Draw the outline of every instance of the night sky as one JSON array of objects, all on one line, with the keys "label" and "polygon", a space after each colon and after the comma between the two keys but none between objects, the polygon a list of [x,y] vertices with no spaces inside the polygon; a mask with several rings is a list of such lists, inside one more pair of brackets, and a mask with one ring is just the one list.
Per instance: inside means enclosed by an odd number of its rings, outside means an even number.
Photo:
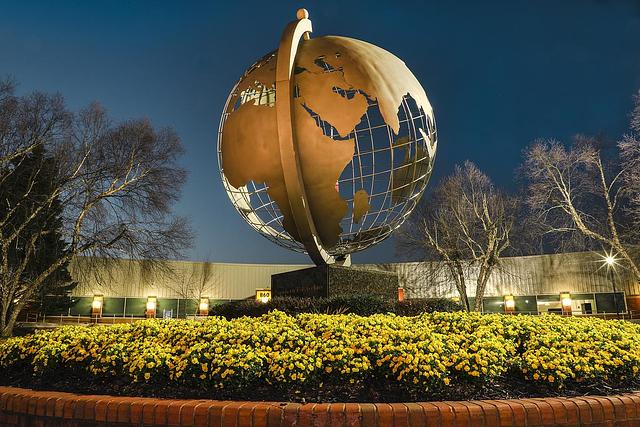
[{"label": "night sky", "polygon": [[[514,169],[519,163],[522,148],[537,137],[554,137],[565,140],[575,133],[602,133],[615,139],[625,131],[633,95],[640,87],[640,0],[489,0],[404,2],[342,1],[271,2],[267,1],[207,2],[185,1],[55,1],[0,1],[0,77],[10,75],[20,82],[20,94],[38,90],[62,93],[74,111],[94,100],[102,103],[116,120],[147,116],[158,126],[172,125],[181,136],[187,152],[182,162],[190,177],[177,211],[190,217],[198,238],[187,258],[229,262],[308,263],[305,256],[279,248],[254,232],[235,212],[220,183],[215,149],[218,120],[229,90],[249,64],[277,46],[284,25],[295,17],[296,8],[307,7],[316,35],[334,34],[353,37],[379,45],[403,59],[425,88],[435,110],[439,136],[438,154],[430,187],[466,158],[475,162],[500,185],[514,190]],[[355,262],[388,262],[397,259],[393,238],[353,257]]]}]

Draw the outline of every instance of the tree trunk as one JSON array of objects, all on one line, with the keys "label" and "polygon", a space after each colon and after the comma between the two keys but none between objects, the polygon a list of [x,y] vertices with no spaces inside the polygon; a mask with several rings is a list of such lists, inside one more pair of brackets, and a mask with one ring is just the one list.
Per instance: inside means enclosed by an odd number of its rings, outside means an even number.
[{"label": "tree trunk", "polygon": [[7,305],[3,302],[1,307],[0,308],[0,336],[5,338],[4,331],[6,327],[7,317],[8,308]]},{"label": "tree trunk", "polygon": [[634,259],[630,255],[626,249],[622,244],[618,243],[618,245],[614,245],[614,247],[618,253],[628,263],[632,270],[637,280],[640,280],[640,270]]},{"label": "tree trunk", "polygon": [[466,294],[466,289],[463,288],[459,293],[460,295],[461,303],[463,307],[464,311],[469,312],[471,311],[470,304],[467,293]]},{"label": "tree trunk", "polygon": [[12,320],[10,319],[5,325],[4,321],[2,325],[0,325],[1,330],[0,335],[1,338],[7,338],[12,336],[13,334],[13,330],[15,323],[16,318]]},{"label": "tree trunk", "polygon": [[483,263],[480,268],[480,271],[477,279],[476,286],[476,297],[474,307],[474,311],[478,312],[482,311],[483,298],[485,290],[491,271],[491,266],[486,263]]},{"label": "tree trunk", "polygon": [[3,308],[2,318],[2,322],[0,325],[0,336],[3,338],[9,337],[13,335],[13,330],[19,314],[24,307],[23,303],[16,304],[11,312],[7,314]]},{"label": "tree trunk", "polygon": [[465,311],[468,312],[470,311],[470,305],[467,293],[464,272],[461,264],[458,260],[455,264],[455,271],[456,283],[460,297],[462,305]]}]

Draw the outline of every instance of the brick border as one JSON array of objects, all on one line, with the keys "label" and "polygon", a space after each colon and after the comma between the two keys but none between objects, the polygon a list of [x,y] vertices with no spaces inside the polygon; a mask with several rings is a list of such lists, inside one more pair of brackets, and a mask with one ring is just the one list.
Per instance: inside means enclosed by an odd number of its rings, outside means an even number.
[{"label": "brick border", "polygon": [[198,400],[180,400],[92,395],[39,391],[9,387],[0,387],[0,426],[39,426],[74,427],[115,425],[120,426],[181,426],[202,427],[207,426],[236,427],[245,426],[260,427],[283,426],[380,426],[437,426],[441,427],[456,426],[473,427],[542,426],[640,426],[640,392],[601,397],[590,396],[571,398],[541,398],[502,400],[455,401],[416,403],[347,403],[315,404]]}]

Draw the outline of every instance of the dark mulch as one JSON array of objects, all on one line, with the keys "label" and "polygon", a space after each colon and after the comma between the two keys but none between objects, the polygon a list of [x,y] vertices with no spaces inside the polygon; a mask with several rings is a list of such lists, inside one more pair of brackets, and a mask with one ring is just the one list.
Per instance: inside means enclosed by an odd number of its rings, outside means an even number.
[{"label": "dark mulch", "polygon": [[482,383],[460,386],[451,386],[439,391],[421,393],[408,391],[403,387],[382,380],[355,384],[329,383],[310,385],[303,389],[296,389],[254,384],[239,390],[226,389],[222,390],[207,388],[197,383],[190,386],[172,383],[134,383],[128,378],[89,378],[71,373],[66,373],[56,378],[28,377],[8,374],[0,376],[0,384],[39,390],[50,390],[70,392],[82,394],[104,394],[120,396],[131,396],[188,399],[238,400],[267,401],[312,402],[397,402],[486,399],[511,399],[516,398],[600,395],[612,395],[640,390],[640,382],[636,381],[620,384],[609,384],[603,383],[593,384],[575,383],[559,390],[549,385],[529,382],[517,375],[509,375],[487,384]]}]

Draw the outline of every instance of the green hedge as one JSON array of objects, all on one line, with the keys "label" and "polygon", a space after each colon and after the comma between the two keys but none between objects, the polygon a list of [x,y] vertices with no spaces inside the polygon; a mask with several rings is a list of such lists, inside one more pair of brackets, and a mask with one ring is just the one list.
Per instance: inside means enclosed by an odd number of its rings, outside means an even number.
[{"label": "green hedge", "polygon": [[209,314],[213,316],[220,316],[230,319],[246,316],[253,317],[264,315],[271,311],[276,310],[292,315],[307,313],[338,314],[345,314],[350,313],[365,316],[389,313],[405,316],[413,316],[425,313],[458,311],[462,309],[461,305],[448,299],[416,299],[406,300],[402,302],[385,300],[379,297],[366,295],[357,297],[305,298],[297,298],[285,297],[273,298],[269,303],[263,303],[255,300],[231,301],[211,307]]}]

